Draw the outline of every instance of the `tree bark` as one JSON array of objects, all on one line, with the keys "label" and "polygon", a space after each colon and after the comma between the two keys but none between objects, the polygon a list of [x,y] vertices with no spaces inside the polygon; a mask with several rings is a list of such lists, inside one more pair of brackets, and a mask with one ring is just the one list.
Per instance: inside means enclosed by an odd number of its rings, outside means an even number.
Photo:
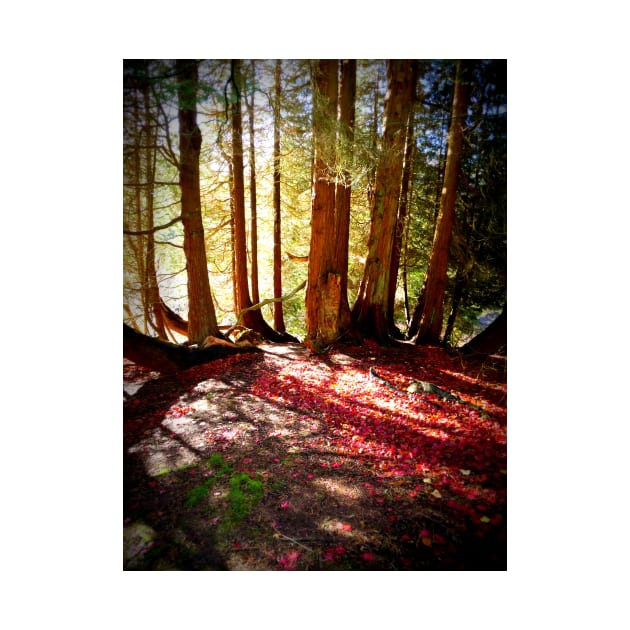
[{"label": "tree bark", "polygon": [[[342,60],[341,65],[341,81],[339,91],[339,111],[338,115],[339,127],[338,145],[343,167],[340,181],[336,183],[335,198],[335,223],[334,227],[335,237],[333,265],[340,275],[338,329],[338,334],[349,333],[354,327],[347,295],[348,275],[348,257],[350,222],[351,192],[352,181],[349,169],[353,160],[356,86],[356,72],[357,64],[356,60]],[[356,339],[356,332],[349,336]]]},{"label": "tree bark", "polygon": [[182,318],[176,313],[160,298],[160,307],[162,312],[163,320],[168,328],[182,335],[187,336],[188,334],[188,322]]},{"label": "tree bark", "polygon": [[251,60],[251,67],[252,74],[251,79],[252,85],[250,98],[246,100],[246,104],[248,113],[249,133],[249,155],[250,177],[250,227],[251,283],[252,299],[254,303],[260,302],[259,289],[257,241],[258,239],[257,222],[257,194],[255,152],[254,107],[255,83],[255,61]]},{"label": "tree bark", "polygon": [[425,282],[423,307],[415,343],[439,344],[443,321],[443,303],[447,280],[449,252],[455,218],[455,207],[458,179],[461,161],[465,119],[467,110],[468,92],[466,81],[466,62],[458,62],[456,72],[451,120],[447,142],[447,154],[442,192],[433,243]]},{"label": "tree bark", "polygon": [[219,336],[215,313],[208,276],[203,223],[202,224],[199,175],[199,159],[202,140],[201,132],[196,121],[197,114],[196,107],[198,80],[198,67],[196,62],[188,60],[176,60],[177,77],[180,163],[179,174],[181,193],[182,221],[184,229],[184,247],[187,269],[188,301],[189,306],[188,321],[189,327],[188,336],[191,343],[199,342],[209,336]]},{"label": "tree bark", "polygon": [[[232,128],[232,160],[233,182],[232,199],[233,197],[235,282],[237,302],[234,309],[238,313],[253,306],[249,292],[248,279],[245,214],[244,181],[241,102],[240,83],[241,79],[240,60],[232,60],[231,82],[232,86],[231,118]],[[258,332],[266,338],[272,341],[282,341],[284,337],[267,325],[261,314],[260,310],[246,310],[243,320],[244,325]]]},{"label": "tree bark", "polygon": [[273,238],[273,273],[274,299],[278,300],[274,302],[274,327],[280,333],[286,333],[286,328],[283,313],[282,301],[278,299],[282,294],[282,268],[281,245],[281,179],[280,166],[281,132],[280,128],[281,122],[280,110],[281,104],[281,60],[276,60],[275,71],[274,119],[273,190],[274,219]]},{"label": "tree bark", "polygon": [[395,300],[403,239],[407,220],[409,189],[409,182],[411,177],[413,156],[415,143],[414,124],[414,111],[415,95],[418,72],[418,65],[414,62],[412,81],[413,85],[412,100],[408,116],[400,195],[393,246],[387,300],[387,319],[391,336],[402,340],[403,336],[395,323]]},{"label": "tree bark", "polygon": [[451,342],[451,338],[460,305],[463,297],[464,297],[469,273],[461,263],[458,267],[456,275],[451,307],[442,342],[445,346],[449,346]]},{"label": "tree bark", "polygon": [[385,105],[384,131],[380,156],[377,164],[374,197],[371,210],[370,232],[368,242],[368,254],[365,265],[361,290],[353,308],[353,314],[362,334],[380,343],[389,343],[391,339],[387,318],[387,297],[391,267],[405,141],[405,132],[413,95],[413,71],[412,62],[405,60],[387,60],[388,88]]},{"label": "tree bark", "polygon": [[[144,80],[142,89],[144,105],[144,115],[146,132],[145,149],[145,162],[147,174],[147,184],[145,196],[146,213],[148,220],[148,228],[154,230],[154,204],[156,156],[156,125],[152,123],[149,89],[148,81]],[[153,319],[149,321],[156,331],[160,339],[166,340],[167,338],[164,321],[155,262],[155,234],[152,232],[148,234],[146,258],[146,289]]]},{"label": "tree bark", "polygon": [[507,355],[507,304],[499,316],[484,330],[466,344],[459,349],[465,355],[471,355],[478,354],[487,355],[494,354]]},{"label": "tree bark", "polygon": [[335,203],[336,183],[335,168],[337,107],[338,99],[338,62],[334,60],[319,60],[313,69],[313,142],[314,150],[312,206],[311,213],[311,234],[308,267],[308,284],[306,294],[306,340],[315,349],[324,347],[339,338],[339,307],[341,296],[341,275],[335,265]]},{"label": "tree bark", "polygon": [[142,366],[158,372],[169,373],[187,369],[191,367],[236,354],[262,352],[256,346],[240,346],[217,339],[218,344],[202,349],[183,346],[160,340],[140,333],[123,323],[123,356],[128,359]]}]

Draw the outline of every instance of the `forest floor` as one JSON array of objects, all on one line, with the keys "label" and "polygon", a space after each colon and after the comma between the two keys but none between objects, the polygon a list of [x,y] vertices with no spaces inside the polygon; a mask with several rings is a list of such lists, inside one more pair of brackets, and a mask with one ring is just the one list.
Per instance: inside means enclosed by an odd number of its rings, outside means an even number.
[{"label": "forest floor", "polygon": [[[125,360],[123,369],[126,398],[124,408],[124,570],[507,570],[506,504],[507,496],[507,406],[506,363],[495,360],[469,362],[435,347],[340,346],[318,357],[299,344],[264,344],[262,353],[238,355],[167,376],[153,373]],[[427,394],[412,395],[393,390],[370,376],[369,367],[403,390],[413,379],[429,381],[457,395],[463,402],[449,401]]]}]

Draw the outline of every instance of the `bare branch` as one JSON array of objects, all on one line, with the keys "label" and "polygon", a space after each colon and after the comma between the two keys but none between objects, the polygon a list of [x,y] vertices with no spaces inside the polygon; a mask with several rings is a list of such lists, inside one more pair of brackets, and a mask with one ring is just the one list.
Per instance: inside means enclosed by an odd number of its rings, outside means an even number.
[{"label": "bare branch", "polygon": [[176,217],[172,220],[166,224],[160,226],[156,226],[152,228],[145,230],[135,231],[127,230],[123,230],[123,233],[127,235],[132,235],[134,236],[151,234],[157,231],[168,228],[176,223],[181,220],[181,215]]},{"label": "bare branch", "polygon": [[287,251],[286,253],[288,258],[293,261],[296,262],[308,262],[309,258],[307,254],[307,256],[298,256],[291,253]]},{"label": "bare branch", "polygon": [[228,329],[228,330],[225,334],[226,337],[230,335],[236,328],[240,326],[240,323],[245,313],[250,311],[259,310],[264,306],[273,303],[288,300],[305,287],[307,282],[305,279],[301,284],[289,293],[283,296],[276,298],[270,298],[244,309],[239,312],[236,323]]}]

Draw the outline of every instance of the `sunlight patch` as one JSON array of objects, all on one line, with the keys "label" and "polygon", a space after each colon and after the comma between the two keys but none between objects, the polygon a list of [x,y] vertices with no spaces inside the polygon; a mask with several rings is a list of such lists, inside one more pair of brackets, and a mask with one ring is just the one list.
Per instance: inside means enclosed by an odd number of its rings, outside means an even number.
[{"label": "sunlight patch", "polygon": [[328,492],[340,497],[349,498],[355,500],[359,500],[365,496],[364,490],[354,485],[348,484],[336,478],[326,478],[315,479],[314,484],[319,486]]},{"label": "sunlight patch", "polygon": [[199,458],[194,452],[178,441],[168,438],[156,430],[152,437],[148,438],[129,448],[127,453],[137,454],[144,466],[147,475],[154,477],[198,463]]},{"label": "sunlight patch", "polygon": [[350,523],[336,519],[327,518],[319,524],[319,528],[325,531],[330,532],[352,538],[355,537],[354,527]]}]

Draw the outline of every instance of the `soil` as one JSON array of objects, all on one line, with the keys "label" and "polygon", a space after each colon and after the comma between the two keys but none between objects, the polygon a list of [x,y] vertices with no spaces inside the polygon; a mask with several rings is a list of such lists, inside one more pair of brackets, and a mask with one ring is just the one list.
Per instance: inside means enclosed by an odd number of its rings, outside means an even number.
[{"label": "soil", "polygon": [[[490,455],[467,447],[457,455],[459,467],[443,468],[442,487],[422,467],[422,453],[408,453],[410,465],[397,465],[405,444],[388,445],[387,458],[342,448],[338,437],[342,432],[351,446],[364,439],[353,424],[382,408],[385,415],[408,407],[417,419],[434,411],[436,402],[399,394],[368,380],[369,367],[376,364],[392,381],[415,377],[458,386],[457,393],[485,406],[484,417],[460,404],[444,405],[444,414],[465,414],[485,445],[487,426],[504,436],[506,420],[506,367],[493,361],[467,363],[436,348],[378,348],[370,346],[333,348],[327,355],[315,356],[301,344],[265,344],[258,355],[239,355],[167,376],[149,371],[128,361],[123,361],[124,401],[124,570],[506,570],[506,443],[491,443]],[[493,501],[465,500],[448,491],[447,475],[466,475],[463,481],[475,480],[474,492]]]}]

